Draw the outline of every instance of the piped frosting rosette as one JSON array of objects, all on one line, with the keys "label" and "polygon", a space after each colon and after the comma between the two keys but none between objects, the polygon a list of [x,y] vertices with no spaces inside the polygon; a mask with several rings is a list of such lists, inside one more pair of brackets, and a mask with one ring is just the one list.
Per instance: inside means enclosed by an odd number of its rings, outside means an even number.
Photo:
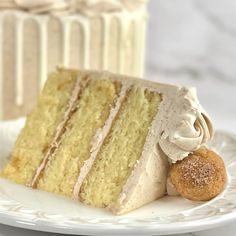
[{"label": "piped frosting rosette", "polygon": [[177,93],[178,98],[171,104],[161,137],[160,138],[159,144],[163,151],[169,158],[169,159],[173,163],[177,162],[176,161],[184,159],[189,153],[197,149],[201,146],[206,144],[207,141],[211,138],[213,134],[213,130],[211,122],[207,114],[204,110],[199,103],[197,97],[195,88],[186,89],[188,88],[181,88]]},{"label": "piped frosting rosette", "polygon": [[73,13],[80,12],[86,14],[95,14],[105,12],[110,12],[126,10],[130,10],[130,11],[138,9],[144,6],[147,0],[93,0],[36,0],[38,1],[32,0],[4,0],[0,2],[0,9],[19,9],[39,14],[48,13],[58,13],[62,12],[66,13]]}]

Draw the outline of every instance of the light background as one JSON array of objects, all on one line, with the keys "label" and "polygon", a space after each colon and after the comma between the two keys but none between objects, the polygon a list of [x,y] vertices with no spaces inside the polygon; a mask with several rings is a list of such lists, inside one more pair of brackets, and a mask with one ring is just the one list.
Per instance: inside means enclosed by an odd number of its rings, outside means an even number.
[{"label": "light background", "polygon": [[200,101],[211,116],[216,128],[230,131],[236,133],[236,0],[151,0],[148,8],[150,13],[148,29],[146,66],[146,77],[150,79],[189,85],[197,87]]}]

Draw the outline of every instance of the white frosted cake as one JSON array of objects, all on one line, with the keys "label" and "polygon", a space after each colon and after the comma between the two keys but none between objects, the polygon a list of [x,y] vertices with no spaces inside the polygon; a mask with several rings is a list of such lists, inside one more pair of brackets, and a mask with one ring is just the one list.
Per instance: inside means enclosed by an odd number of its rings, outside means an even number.
[{"label": "white frosted cake", "polygon": [[41,0],[37,1],[29,0],[5,0],[0,2],[0,119],[8,119],[17,117],[28,114],[35,102],[37,96],[44,84],[48,71],[53,71],[56,65],[63,65],[78,68],[106,70],[118,73],[136,76],[142,76],[143,69],[146,17],[146,0],[71,0]]}]

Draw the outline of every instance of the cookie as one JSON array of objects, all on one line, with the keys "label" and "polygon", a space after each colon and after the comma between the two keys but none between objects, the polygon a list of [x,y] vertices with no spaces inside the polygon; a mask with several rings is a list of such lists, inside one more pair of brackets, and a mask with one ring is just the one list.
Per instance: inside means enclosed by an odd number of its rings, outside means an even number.
[{"label": "cookie", "polygon": [[186,158],[182,160],[177,162],[170,167],[170,171],[169,175],[172,183],[181,196],[190,200],[199,201],[205,201],[209,200],[213,198],[223,191],[227,178],[225,166],[223,161],[221,157],[217,154],[211,150],[202,148],[190,154]]}]

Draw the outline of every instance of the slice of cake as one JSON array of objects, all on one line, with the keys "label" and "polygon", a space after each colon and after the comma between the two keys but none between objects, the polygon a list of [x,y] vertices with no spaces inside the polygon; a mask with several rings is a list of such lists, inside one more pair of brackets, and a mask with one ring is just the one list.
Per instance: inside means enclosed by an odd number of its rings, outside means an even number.
[{"label": "slice of cake", "polygon": [[115,214],[122,214],[132,210],[163,196],[166,191],[166,184],[169,162],[175,162],[182,159],[205,143],[212,136],[212,127],[209,119],[197,100],[195,90],[166,84],[161,84],[106,72],[80,71],[60,69],[50,75],[41,95],[37,105],[28,117],[24,128],[16,141],[11,160],[2,172],[2,176],[20,184],[62,195],[67,196],[93,206],[112,209]]}]

